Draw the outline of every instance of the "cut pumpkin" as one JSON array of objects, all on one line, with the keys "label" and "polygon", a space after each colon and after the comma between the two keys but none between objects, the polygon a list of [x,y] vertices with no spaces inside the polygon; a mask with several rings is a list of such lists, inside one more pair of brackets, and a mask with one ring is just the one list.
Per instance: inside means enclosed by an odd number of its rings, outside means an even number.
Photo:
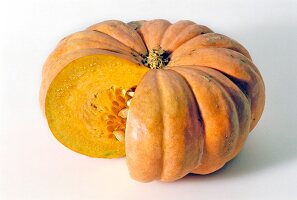
[{"label": "cut pumpkin", "polygon": [[122,114],[127,106],[127,102],[131,97],[126,93],[132,88],[136,86],[148,68],[136,64],[120,58],[110,55],[98,55],[85,56],[77,59],[66,65],[58,75],[54,79],[48,89],[45,106],[45,112],[49,126],[56,138],[66,146],[75,151],[93,157],[103,157],[107,158],[120,157],[125,155],[124,142],[116,138],[122,136],[118,135],[125,132],[126,116]]},{"label": "cut pumpkin", "polygon": [[149,21],[137,21],[126,23],[116,20],[105,21],[91,26],[85,30],[71,35],[62,40],[48,58],[44,66],[40,97],[40,103],[52,132],[62,144],[79,153],[92,157],[113,158],[126,156],[130,174],[134,179],[145,182],[155,180],[174,181],[189,173],[208,174],[218,170],[239,153],[248,135],[257,124],[263,111],[265,102],[265,88],[261,74],[252,61],[249,53],[242,45],[228,37],[214,32],[207,27],[185,20],[172,24],[166,20],[157,19]]}]

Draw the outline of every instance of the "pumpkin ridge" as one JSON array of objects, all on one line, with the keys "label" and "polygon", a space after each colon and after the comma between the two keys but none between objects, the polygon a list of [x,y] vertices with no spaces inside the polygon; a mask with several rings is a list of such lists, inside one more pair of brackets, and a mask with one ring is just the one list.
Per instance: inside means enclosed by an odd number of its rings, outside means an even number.
[{"label": "pumpkin ridge", "polygon": [[[156,83],[157,87],[156,88],[158,92],[160,100],[159,102],[161,103],[160,110],[163,110],[164,106],[163,97],[162,90],[160,88],[160,84],[161,86],[159,79],[160,79],[160,75],[157,70],[156,73]],[[158,178],[160,179],[162,176],[164,169],[163,171],[164,167],[164,158],[163,160],[165,152],[164,151],[164,136],[163,134],[161,138],[162,140],[161,145],[162,153],[161,158],[162,162],[162,166],[160,166],[161,168],[160,173]],[[162,118],[162,133],[164,130],[164,113],[162,111],[159,113],[162,113],[161,120]]]},{"label": "pumpkin ridge", "polygon": [[[171,70],[167,71],[163,70],[157,70],[157,77],[156,81],[159,86],[160,97],[160,101],[162,110],[161,112],[163,129],[162,140],[162,147],[163,153],[162,157],[163,163],[161,171],[161,180],[168,181],[173,181],[171,172],[168,175],[168,170],[172,167],[169,165],[176,165],[176,164],[180,158],[182,162],[182,166],[174,171],[176,177],[175,179],[183,177],[191,171],[193,167],[196,167],[200,161],[202,157],[203,141],[198,135],[202,133],[203,136],[203,130],[200,130],[200,133],[197,132],[197,142],[196,142],[199,146],[199,153],[194,160],[189,161],[187,158],[190,156],[187,150],[186,135],[179,136],[184,140],[181,144],[176,144],[174,149],[181,148],[180,145],[182,146],[183,150],[183,158],[171,157],[167,149],[168,144],[168,143],[172,144],[173,140],[168,138],[168,134],[175,135],[175,132],[169,127],[164,123],[170,122],[172,119],[167,115],[166,111],[168,112],[170,110],[168,106],[168,102],[163,99],[168,99],[168,88],[164,84],[164,82],[168,82],[168,85],[174,85],[175,79],[172,78],[177,77],[176,81],[182,80],[183,83],[187,92],[191,92],[185,96],[192,98],[193,102],[191,101],[194,104],[188,104],[195,107],[195,111],[197,109],[194,95],[188,85],[184,77],[175,71]],[[197,118],[198,124],[203,125]],[[168,163],[169,156],[172,163]],[[199,117],[196,111],[194,115]],[[179,154],[178,150],[175,154]],[[189,165],[190,162],[193,166]],[[186,113],[192,113],[190,111]],[[175,75],[172,77],[173,73]],[[181,133],[176,133],[177,135]],[[168,147],[169,148],[173,147]]]},{"label": "pumpkin ridge", "polygon": [[142,24],[146,22],[146,20],[138,20],[134,21],[130,21],[126,24],[130,26],[138,33],[139,28],[143,25]]},{"label": "pumpkin ridge", "polygon": [[[196,66],[194,67],[190,66],[179,66],[177,67],[182,67],[191,69],[195,69],[195,70],[200,72],[202,74],[207,74],[213,81],[214,79],[215,84],[223,90],[225,91],[226,95],[228,95],[230,100],[232,103],[235,109],[234,108],[234,112],[236,112],[237,118],[239,121],[239,115],[238,111],[236,107],[236,103],[235,102],[229,93],[226,88],[227,86],[223,85],[225,84],[220,82],[222,81],[218,80],[218,77],[212,75],[206,71],[203,70],[199,68],[203,67],[207,69],[210,69],[219,73],[224,76],[232,82],[242,93],[246,98],[246,99],[249,103],[247,94],[244,93],[239,86],[232,81],[233,80],[229,78],[228,75],[227,75],[223,73],[218,70],[210,68],[204,66],[200,66],[196,65]],[[193,88],[189,85],[189,86],[191,89]],[[195,67],[198,66],[196,67],[200,67],[198,68]],[[198,100],[197,103],[198,105]]]},{"label": "pumpkin ridge", "polygon": [[[243,55],[247,58],[251,60],[251,57],[248,51],[238,42],[222,34],[212,32],[208,32],[210,33],[201,34],[194,37],[180,45],[179,47],[175,49],[175,54],[179,54],[179,52],[182,52],[181,56],[190,52],[194,51],[198,51],[199,49],[210,48],[220,48],[229,49],[237,52]],[[200,42],[196,45],[195,42]],[[194,43],[195,45],[192,44]]]},{"label": "pumpkin ridge", "polygon": [[[132,55],[133,57],[133,52],[131,53],[128,51],[131,49],[124,44],[112,37],[104,33],[100,34],[99,34],[94,31],[90,30],[84,30],[86,31],[82,31],[74,33],[66,37],[61,41],[59,43],[55,48],[53,52],[50,54],[46,60],[45,64],[43,66],[42,73],[45,74],[47,70],[51,69],[45,66],[50,65],[53,63],[60,57],[61,57],[66,54],[76,50],[85,49],[95,48],[98,49],[114,49],[112,50],[118,49],[122,51],[121,53],[128,55]],[[138,54],[139,59],[140,59],[140,55],[138,53],[134,56],[135,58]],[[110,46],[110,44],[116,42],[118,43]],[[101,46],[105,46],[105,48],[98,48]],[[95,37],[97,38],[92,38],[93,35]],[[92,34],[96,33],[95,36]]]},{"label": "pumpkin ridge", "polygon": [[[147,45],[144,39],[144,38],[143,34],[140,30],[144,23],[148,22],[146,21],[145,21],[140,25],[139,26],[137,29],[134,29],[140,37],[146,49],[147,53],[149,52],[148,46]],[[130,22],[127,24],[129,25]],[[133,27],[132,25],[129,26]],[[133,22],[135,21],[130,21],[132,22]]]},{"label": "pumpkin ridge", "polygon": [[[205,126],[203,117],[201,113],[199,103],[193,90],[193,88],[189,83],[185,77],[179,72],[175,70],[174,71],[174,67],[173,69],[165,69],[168,70],[173,71],[178,74],[183,78],[189,89],[195,101],[196,109],[197,107],[197,113],[198,119],[197,119],[201,125],[202,137],[203,137],[202,140],[200,144],[200,150],[199,161],[197,166],[200,165],[203,156],[204,148],[204,142],[203,143],[202,141],[204,141],[205,134]],[[180,67],[179,65],[178,67]]]},{"label": "pumpkin ridge", "polygon": [[176,57],[172,56],[171,60],[168,64],[169,67],[183,65],[200,65],[215,69],[235,77],[241,81],[248,83],[248,96],[251,103],[252,117],[251,130],[255,127],[261,116],[262,112],[264,108],[265,98],[265,88],[263,80],[261,76],[257,72],[254,68],[256,68],[252,63],[242,59],[245,56],[233,50],[222,48],[203,48],[195,51],[191,54],[187,54],[181,57],[181,56]]},{"label": "pumpkin ridge", "polygon": [[[236,104],[233,99],[229,93],[226,89],[224,85],[218,81],[216,77],[209,75],[209,73],[205,72],[209,76],[210,76],[212,80],[220,89],[224,91],[225,95],[228,96],[229,100],[231,103],[233,112],[235,112],[235,116],[236,122],[233,122],[237,125],[237,129],[233,131],[235,132],[233,134],[234,136],[233,141],[231,147],[232,145],[232,148],[224,160],[222,160],[223,165],[224,165],[236,156],[238,154],[235,154],[236,148],[239,144],[239,138],[241,133],[238,131],[240,131],[239,126],[239,115],[238,111],[236,107]],[[196,69],[202,72],[204,72],[198,69]],[[195,169],[193,172],[195,173]]]},{"label": "pumpkin ridge", "polygon": [[[130,54],[122,54],[124,53],[119,51],[113,50],[102,48],[93,48],[96,49],[106,51],[112,52],[117,54],[121,54],[127,56],[129,56],[129,55]],[[136,55],[134,54],[130,55],[130,56],[133,56],[133,59],[136,59],[132,61],[137,64],[140,65],[141,65],[141,61],[143,60],[137,60],[140,59],[135,56],[132,55]],[[125,59],[130,60],[130,59],[125,58]],[[136,61],[138,62],[135,62]]]},{"label": "pumpkin ridge", "polygon": [[[248,87],[246,82],[242,80],[236,79],[236,78],[231,76],[224,72],[215,68],[210,67],[210,66],[194,65],[193,66],[209,68],[216,71],[220,73],[230,80],[232,83],[236,85],[245,96],[248,100],[249,97],[247,91],[247,87]],[[178,65],[179,68],[180,67],[187,67],[190,65]],[[173,67],[177,67],[178,66],[172,66],[171,68]],[[199,70],[198,68],[197,70]]]},{"label": "pumpkin ridge", "polygon": [[[204,71],[212,76],[212,78],[222,85],[222,86],[228,93],[233,101],[236,108],[238,118],[239,122],[239,132],[237,142],[233,151],[233,154],[230,154],[230,158],[229,160],[233,159],[239,152],[243,145],[246,139],[249,134],[249,130],[251,119],[251,110],[250,103],[248,99],[238,86],[236,85],[222,73],[220,71],[205,67],[199,67],[199,71],[200,70]],[[222,80],[221,81],[220,76],[225,79],[230,81],[234,86],[241,94],[241,95],[236,94],[236,90],[232,91],[232,87],[228,86],[228,85],[227,81]],[[243,104],[241,106],[237,104],[238,99],[239,100],[239,104]],[[216,74],[211,73],[212,71]],[[212,70],[209,72],[207,71]],[[243,125],[246,124],[248,125]]]},{"label": "pumpkin ridge", "polygon": [[219,49],[224,49],[229,53],[231,53],[230,57],[234,58],[235,56],[239,56],[240,61],[243,66],[244,64],[248,66],[251,70],[252,71],[259,76],[259,79],[260,77],[263,82],[263,79],[260,72],[254,64],[251,59],[250,59],[246,56],[240,52],[238,52],[232,49],[227,48],[223,48],[217,47]]},{"label": "pumpkin ridge", "polygon": [[[132,100],[131,105],[127,119],[126,130],[126,155],[128,167],[131,175],[136,179],[145,182],[151,181],[155,179],[160,179],[163,166],[163,157],[164,151],[161,147],[163,141],[162,129],[163,123],[160,122],[164,119],[163,118],[160,112],[162,104],[156,101],[160,96],[160,88],[158,88],[157,82],[159,70],[149,70],[142,78],[138,85]],[[146,106],[149,103],[152,103],[149,110]],[[147,94],[146,98],[143,98],[144,94]],[[138,165],[144,166],[139,169]],[[143,116],[143,118],[137,117],[134,116]],[[143,142],[139,143],[139,138]],[[134,145],[129,145],[130,141]],[[136,108],[140,105],[141,109]],[[146,165],[146,163],[150,163],[150,165]],[[142,101],[137,101],[138,98]]]},{"label": "pumpkin ridge", "polygon": [[[208,143],[213,143],[209,141],[209,140],[213,140],[212,136],[213,132],[209,128],[205,127],[204,132],[205,138],[208,138],[208,141],[204,138],[204,147],[202,157],[202,161],[201,165],[197,166],[192,172],[205,174],[210,173],[216,170],[226,163],[229,159],[235,149],[235,145],[237,141],[239,134],[239,122],[237,110],[234,102],[230,95],[220,83],[214,79],[207,73],[198,69],[189,67],[175,67],[174,70],[176,71],[180,71],[184,73],[192,74],[188,78],[184,77],[187,81],[191,80],[194,75],[200,74],[200,76],[205,78],[209,82],[211,81],[215,86],[221,93],[222,97],[224,97],[224,105],[228,107],[225,108],[232,114],[232,118],[228,119],[228,125],[224,128],[228,128],[224,134],[229,134],[227,135],[217,135],[216,138],[224,137],[226,143],[228,141],[228,146],[225,142],[224,148],[222,147],[219,149],[216,148],[209,152],[210,144]],[[201,117],[202,115],[204,124],[208,123],[210,115],[208,118],[203,117],[203,112],[201,112]],[[205,167],[208,168],[207,165],[213,165],[214,169],[209,169],[205,172]],[[221,155],[216,155],[217,151],[221,151],[219,152],[224,154]],[[197,104],[201,100],[202,102],[202,96],[197,100]],[[210,131],[211,132],[206,132],[206,130]],[[194,94],[196,94],[193,89]],[[216,122],[216,126],[218,125]]]},{"label": "pumpkin ridge", "polygon": [[[121,41],[121,40],[125,41],[126,46],[136,50],[139,54],[147,53],[147,49],[144,43],[145,43],[140,36],[137,31],[127,24],[121,21],[117,20],[108,20],[93,25],[87,28],[87,30],[98,30],[107,34],[108,35]],[[146,50],[145,51],[145,52],[142,51]],[[134,49],[133,47],[134,44]]]},{"label": "pumpkin ridge", "polygon": [[[179,74],[185,81],[189,88],[195,100],[196,105],[199,118],[198,121],[200,121],[203,125],[204,128],[204,123],[203,123],[204,121],[201,114],[198,101],[197,100],[195,95],[194,94],[192,86],[188,83],[187,79],[179,72],[175,70],[174,71],[174,67],[165,69],[166,70],[172,71]],[[184,66],[174,66],[177,67],[187,67],[186,65]]]},{"label": "pumpkin ridge", "polygon": [[[166,40],[170,40],[173,36],[174,38],[169,42],[176,43],[175,41],[178,36],[179,35],[188,27],[194,24],[195,23],[189,20],[181,20],[171,25],[167,28],[161,41],[161,47],[165,48],[164,47],[164,42],[166,45]],[[180,31],[176,34],[177,31],[179,30],[182,29],[182,31]],[[178,30],[173,31],[174,28]],[[170,31],[172,32],[169,32]],[[173,34],[175,35],[172,35]]]},{"label": "pumpkin ridge", "polygon": [[[165,49],[170,51],[174,51],[178,49],[181,46],[192,39],[200,35],[202,35],[208,33],[212,33],[212,30],[205,26],[197,24],[191,21],[188,21],[193,23],[186,26],[184,28],[171,38],[170,37],[170,36],[165,35],[161,42],[161,47]],[[168,40],[172,39],[172,41],[170,41],[169,48],[168,50],[168,44],[166,44],[166,40]],[[173,48],[175,49],[172,49],[172,43],[180,43]],[[170,26],[173,26],[178,23],[184,21],[178,21],[178,22]],[[166,34],[168,28],[165,33]],[[202,29],[199,31],[197,30]]]},{"label": "pumpkin ridge", "polygon": [[[92,31],[104,34],[112,38],[120,43],[124,46],[133,51],[132,53],[131,51],[131,55],[134,56],[135,54],[139,56],[140,58],[142,54],[133,48],[128,46],[121,41],[114,37],[98,30],[90,30]],[[127,52],[129,53],[128,50]]]},{"label": "pumpkin ridge", "polygon": [[[236,126],[239,126],[239,115],[238,111],[236,107],[236,103],[235,102],[228,91],[223,84],[219,81],[217,77],[211,75],[207,72],[203,71],[199,69],[195,69],[197,70],[208,75],[213,82],[222,90],[223,90],[225,94],[231,103],[232,104],[231,106],[234,113],[235,111],[235,116],[236,122],[234,123],[238,125]],[[240,135],[239,131],[240,131],[238,127],[237,130],[238,131],[235,131],[234,135],[238,136],[236,137],[235,138],[235,142],[231,143],[233,144],[233,149],[229,152],[229,156],[226,156],[226,158],[225,163],[232,159],[233,158],[227,158],[229,157],[233,154],[232,152],[236,149],[234,148],[238,145],[239,133]]]},{"label": "pumpkin ridge", "polygon": [[171,24],[169,21],[160,19],[154,19],[156,20],[147,21],[143,23],[139,30],[140,35],[143,41],[146,45],[147,49],[147,51],[149,51],[153,49],[159,49],[160,47],[161,42],[165,32]]},{"label": "pumpkin ridge", "polygon": [[170,23],[163,32],[163,33],[160,38],[159,42],[159,46],[157,47],[161,48],[161,45],[163,40],[166,35],[166,33],[169,28],[170,27],[174,25]]},{"label": "pumpkin ridge", "polygon": [[[121,54],[130,55],[128,50],[122,49],[119,48],[118,50],[114,49],[110,49],[97,47],[89,47],[86,49],[97,49],[106,50],[117,53]],[[76,39],[68,41],[67,41],[65,45],[66,47],[70,45],[71,45],[72,42],[79,42],[77,41],[86,42],[93,42],[95,45],[95,43],[99,43],[98,41],[90,39]],[[80,49],[85,49],[87,48],[83,48],[79,47],[81,48],[75,49],[71,48],[71,50],[69,50],[60,55],[61,56],[71,53],[73,51],[82,50]]]}]

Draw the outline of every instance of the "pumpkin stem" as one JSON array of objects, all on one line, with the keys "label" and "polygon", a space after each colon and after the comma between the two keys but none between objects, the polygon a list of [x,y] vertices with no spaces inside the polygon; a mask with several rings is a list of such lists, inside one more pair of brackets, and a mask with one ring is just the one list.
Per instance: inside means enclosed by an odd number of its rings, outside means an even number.
[{"label": "pumpkin stem", "polygon": [[154,69],[161,69],[165,67],[168,64],[169,60],[169,53],[165,51],[160,48],[158,49],[152,49],[149,53],[148,55],[145,55],[143,60],[142,63],[149,68]]}]

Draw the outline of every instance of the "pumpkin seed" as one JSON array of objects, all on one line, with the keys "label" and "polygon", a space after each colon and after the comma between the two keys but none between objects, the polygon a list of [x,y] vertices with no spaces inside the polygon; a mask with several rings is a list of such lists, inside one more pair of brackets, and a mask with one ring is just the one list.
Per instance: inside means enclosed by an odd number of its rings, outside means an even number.
[{"label": "pumpkin seed", "polygon": [[113,131],[113,135],[117,138],[118,141],[123,142],[124,142],[124,138],[125,140],[124,136],[124,132],[122,131]]},{"label": "pumpkin seed", "polygon": [[121,112],[118,113],[118,117],[119,116],[122,118],[127,118],[128,112],[128,108],[125,108],[119,111]]},{"label": "pumpkin seed", "polygon": [[127,106],[130,106],[132,98],[130,99],[126,102]]},{"label": "pumpkin seed", "polygon": [[131,97],[133,97],[135,92],[131,91],[127,92],[127,94]]}]

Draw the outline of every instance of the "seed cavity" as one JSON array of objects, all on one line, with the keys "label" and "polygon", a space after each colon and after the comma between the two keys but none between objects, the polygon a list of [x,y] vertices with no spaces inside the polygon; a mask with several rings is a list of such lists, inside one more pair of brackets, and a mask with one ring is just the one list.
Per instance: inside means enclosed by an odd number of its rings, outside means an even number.
[{"label": "seed cavity", "polygon": [[132,97],[135,95],[136,86],[126,89],[114,86],[112,86],[104,91],[91,91],[94,92],[90,94],[90,98],[85,102],[83,109],[84,111],[83,118],[86,124],[86,126],[92,135],[97,138],[107,138],[119,141],[124,143],[125,137],[125,133],[127,118]]}]

